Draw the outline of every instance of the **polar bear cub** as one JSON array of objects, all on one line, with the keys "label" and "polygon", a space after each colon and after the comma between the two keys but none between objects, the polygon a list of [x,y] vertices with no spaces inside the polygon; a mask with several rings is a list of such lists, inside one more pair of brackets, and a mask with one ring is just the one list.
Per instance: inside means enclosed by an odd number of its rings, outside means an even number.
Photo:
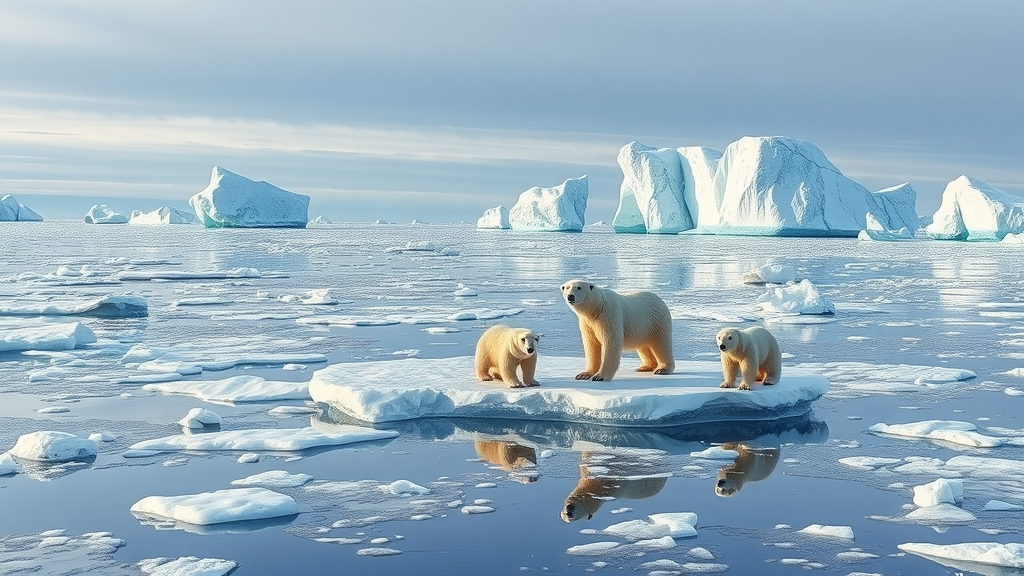
[{"label": "polar bear cub", "polygon": [[660,297],[650,292],[618,293],[579,279],[569,281],[561,286],[563,298],[578,317],[587,365],[585,371],[576,375],[576,380],[610,381],[619,369],[623,350],[637,350],[642,365],[636,371],[658,374],[671,374],[675,367],[672,349],[672,321],[669,309]]},{"label": "polar bear cub", "polygon": [[742,376],[741,382],[738,388],[742,390],[750,390],[750,385],[761,380],[765,386],[778,383],[781,377],[782,365],[781,350],[775,337],[765,328],[757,326],[744,329],[728,328],[720,330],[716,336],[716,341],[721,354],[724,380],[719,386],[723,388],[732,388],[738,374]]},{"label": "polar bear cub", "polygon": [[[491,327],[482,334],[477,343],[475,361],[477,378],[482,381],[498,380],[508,383],[510,387],[538,386],[539,382],[535,378],[538,346],[540,335],[524,328],[513,328],[502,324]],[[517,368],[521,368],[522,380],[517,377]]]}]

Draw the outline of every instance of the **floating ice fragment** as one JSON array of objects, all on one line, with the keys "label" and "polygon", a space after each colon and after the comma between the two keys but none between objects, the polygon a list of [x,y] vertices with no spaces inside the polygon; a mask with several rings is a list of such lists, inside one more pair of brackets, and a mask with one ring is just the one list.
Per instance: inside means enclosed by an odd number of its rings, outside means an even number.
[{"label": "floating ice fragment", "polygon": [[136,563],[144,573],[154,576],[224,576],[232,572],[237,566],[236,562],[228,560],[209,558],[200,558],[191,556],[174,559],[162,558],[145,559]]},{"label": "floating ice fragment", "polygon": [[221,417],[211,410],[203,408],[192,408],[185,417],[178,421],[178,424],[186,428],[195,429],[201,429],[206,426],[221,425]]},{"label": "floating ice fragment", "polygon": [[381,487],[382,490],[387,491],[395,495],[412,495],[410,494],[421,495],[429,494],[432,492],[427,488],[419,485],[407,480],[397,480],[389,484]]},{"label": "floating ice fragment", "polygon": [[475,514],[481,514],[493,512],[496,510],[492,506],[476,505],[469,505],[461,508],[461,513],[470,515]]},{"label": "floating ice fragment", "polygon": [[237,460],[238,463],[248,464],[255,463],[259,462],[261,456],[257,453],[246,453],[239,456]]},{"label": "floating ice fragment", "polygon": [[953,504],[957,504],[963,500],[963,484],[962,480],[956,479],[952,480],[941,478],[927,484],[914,486],[914,504],[921,507],[935,506],[942,503]]},{"label": "floating ice fragment", "polygon": [[1013,504],[998,500],[989,500],[985,505],[983,509],[986,511],[1015,511],[1024,510],[1024,506]]},{"label": "floating ice fragment", "polygon": [[851,540],[855,539],[853,529],[848,526],[832,526],[828,525],[812,524],[798,531],[812,536],[820,536],[825,537],[847,539]]},{"label": "floating ice fragment", "polygon": [[272,518],[297,514],[299,511],[297,503],[289,496],[263,488],[236,488],[198,494],[166,497],[154,496],[143,498],[131,506],[130,511],[136,515],[163,517],[195,525],[207,525],[220,523]]},{"label": "floating ice fragment", "polygon": [[977,543],[946,544],[914,543],[898,544],[898,548],[903,551],[927,557],[943,563],[942,560],[961,562],[971,562],[993,566],[1001,566],[1013,568],[1024,568],[1024,544],[1016,543],[1008,543],[981,542]]},{"label": "floating ice fragment", "polygon": [[359,549],[356,553],[361,556],[374,556],[372,557],[384,556],[397,555],[402,553],[402,551],[396,549],[384,547],[373,547],[371,548],[367,548]]},{"label": "floating ice fragment", "polygon": [[875,433],[912,438],[919,438],[942,441],[965,446],[984,448],[991,448],[1001,446],[1008,443],[1009,439],[986,436],[976,432],[977,428],[975,424],[959,421],[930,420],[918,422],[892,425],[880,423],[871,426],[868,430]]},{"label": "floating ice fragment", "polygon": [[41,431],[21,435],[14,447],[10,449],[9,454],[22,459],[45,462],[60,462],[84,459],[96,456],[97,452],[97,447],[96,443],[86,438],[81,438],[70,433],[55,431]]},{"label": "floating ice fragment", "polygon": [[293,474],[283,470],[273,470],[235,480],[231,482],[232,485],[241,486],[262,486],[274,488],[285,488],[301,486],[313,480],[312,476],[300,473]]}]

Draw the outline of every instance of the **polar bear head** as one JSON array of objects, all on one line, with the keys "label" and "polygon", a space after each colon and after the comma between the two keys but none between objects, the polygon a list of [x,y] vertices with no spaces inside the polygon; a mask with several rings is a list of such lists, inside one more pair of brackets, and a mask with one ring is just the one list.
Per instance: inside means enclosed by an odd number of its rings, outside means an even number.
[{"label": "polar bear head", "polygon": [[511,342],[513,355],[521,359],[525,359],[530,357],[537,353],[539,342],[541,335],[527,329],[515,329],[510,331]]},{"label": "polar bear head", "polygon": [[739,330],[734,328],[726,328],[719,331],[716,336],[716,342],[720,351],[724,353],[731,352],[741,345],[741,335]]},{"label": "polar bear head", "polygon": [[571,307],[577,306],[585,302],[593,293],[595,289],[594,285],[583,280],[575,279],[567,282],[561,286],[562,295],[566,303]]},{"label": "polar bear head", "polygon": [[745,474],[741,471],[729,470],[728,467],[718,471],[715,488],[715,493],[719,496],[724,497],[728,497],[732,496],[742,488],[745,480]]}]

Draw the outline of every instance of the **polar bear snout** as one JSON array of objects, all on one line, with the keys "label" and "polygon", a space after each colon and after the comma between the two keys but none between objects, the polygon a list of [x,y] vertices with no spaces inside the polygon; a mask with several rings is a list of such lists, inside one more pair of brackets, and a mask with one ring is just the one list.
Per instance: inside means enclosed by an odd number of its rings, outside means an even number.
[{"label": "polar bear snout", "polygon": [[719,349],[722,351],[724,351],[726,350],[726,346],[724,343],[719,345]]},{"label": "polar bear snout", "polygon": [[567,303],[571,305],[575,303],[576,299],[575,295],[571,293],[566,296]]}]

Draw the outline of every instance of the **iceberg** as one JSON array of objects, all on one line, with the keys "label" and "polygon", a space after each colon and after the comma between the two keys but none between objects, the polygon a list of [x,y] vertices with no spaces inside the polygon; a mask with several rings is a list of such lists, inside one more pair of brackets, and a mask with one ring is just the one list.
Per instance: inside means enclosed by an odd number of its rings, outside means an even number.
[{"label": "iceberg", "polygon": [[762,312],[778,314],[826,315],[835,313],[835,305],[825,297],[821,296],[816,286],[807,279],[803,279],[798,283],[792,283],[781,286],[769,288],[766,292],[757,298],[756,302]]},{"label": "iceberg", "polygon": [[911,237],[918,227],[918,217],[915,211],[916,191],[907,183],[873,193],[845,176],[812,143],[785,137],[745,137],[727,146],[724,154],[707,147],[691,147],[654,149],[632,141],[620,150],[618,161],[623,173],[619,206],[613,223],[616,232],[649,233],[675,233],[692,230],[697,233],[754,235],[855,237],[867,227],[866,215],[870,214],[881,230],[898,231],[904,228]]},{"label": "iceberg", "polygon": [[0,221],[28,221],[40,222],[44,219],[38,214],[24,205],[17,202],[14,196],[8,194],[0,198]]},{"label": "iceberg", "polygon": [[866,216],[865,229],[858,232],[858,239],[864,241],[896,241],[913,239],[915,230],[911,230],[905,227],[895,230],[887,230],[882,225],[870,212]]},{"label": "iceberg", "polygon": [[308,222],[306,227],[313,227],[323,225],[332,225],[335,223],[327,218],[321,215]]},{"label": "iceberg", "polygon": [[941,203],[925,230],[931,238],[941,240],[1001,240],[1009,234],[1021,234],[1024,230],[1024,198],[1012,195],[966,175],[962,175],[958,178],[948,183],[943,192]]},{"label": "iceberg", "polygon": [[511,229],[529,231],[582,231],[584,225],[588,196],[588,177],[584,175],[579,178],[566,180],[563,184],[552,188],[534,187],[523,192],[509,213],[509,221]]},{"label": "iceberg", "polygon": [[240,228],[277,227],[304,228],[308,222],[308,211],[309,197],[287,191],[262,181],[253,181],[215,165],[212,171],[211,180],[207,188],[191,197],[188,202],[206,228],[236,227]]},{"label": "iceberg", "polygon": [[493,208],[487,209],[477,221],[477,228],[484,229],[510,229],[509,214],[508,210],[503,204]]},{"label": "iceberg", "polygon": [[613,220],[616,231],[673,234],[695,227],[683,196],[684,181],[679,151],[669,148],[655,149],[633,141],[620,149],[617,161],[623,173],[623,181],[620,188],[620,206]]},{"label": "iceberg", "polygon": [[128,217],[123,214],[115,212],[105,204],[98,204],[91,207],[84,218],[86,223],[95,224],[123,224],[128,222]]},{"label": "iceberg", "polygon": [[182,224],[196,224],[197,220],[194,214],[165,206],[150,212],[144,212],[137,210],[132,212],[128,223],[132,225],[159,225]]},{"label": "iceberg", "polygon": [[563,367],[581,364],[581,358],[545,357],[538,367],[539,387],[510,388],[505,384],[475,381],[474,357],[430,359],[407,359],[337,364],[315,371],[308,386],[312,400],[363,422],[376,423],[438,417],[563,421],[636,427],[673,426],[705,422],[765,421],[807,413],[812,402],[828,391],[828,379],[794,367],[788,368],[779,384],[770,386],[755,385],[753,392],[718,388],[722,378],[720,362],[679,361],[672,376],[622,371],[613,383],[578,381]]}]

